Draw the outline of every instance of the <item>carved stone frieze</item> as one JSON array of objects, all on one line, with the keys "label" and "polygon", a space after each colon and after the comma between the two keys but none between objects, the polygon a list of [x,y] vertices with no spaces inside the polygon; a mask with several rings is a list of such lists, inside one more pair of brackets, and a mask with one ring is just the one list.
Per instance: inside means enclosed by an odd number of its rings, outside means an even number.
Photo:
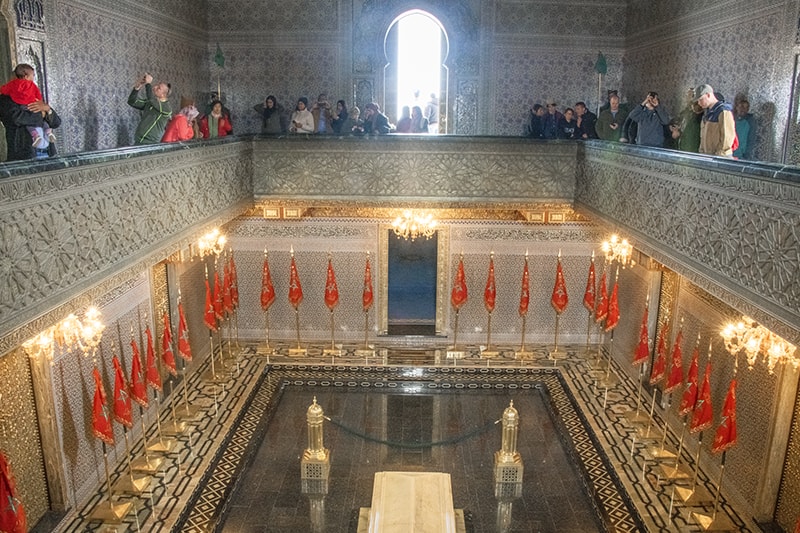
[{"label": "carved stone frieze", "polygon": [[485,240],[489,241],[496,240],[546,242],[571,242],[575,243],[596,242],[601,242],[605,235],[601,228],[591,225],[575,225],[571,228],[569,224],[563,224],[553,228],[549,228],[545,226],[520,228],[516,227],[493,227],[489,228],[483,227],[471,227],[459,233],[459,237],[474,240]]},{"label": "carved stone frieze", "polygon": [[81,295],[95,285],[137,264],[145,256],[181,236],[189,229],[251,198],[252,161],[243,142],[241,149],[219,146],[132,159],[6,179],[0,183],[0,252],[0,338],[30,320],[46,313]]},{"label": "carved stone frieze", "polygon": [[637,246],[715,296],[743,312],[750,312],[758,320],[788,339],[798,342],[800,321],[800,209],[800,185],[793,181],[761,178],[713,169],[688,162],[660,161],[594,145],[586,148],[587,158],[581,165],[575,201],[628,231]]},{"label": "carved stone frieze", "polygon": [[574,190],[576,145],[572,143],[538,145],[518,139],[476,139],[470,140],[447,138],[418,140],[409,138],[313,139],[311,147],[307,139],[288,138],[257,145],[254,157],[257,171],[254,177],[255,196],[326,198],[368,198],[372,200],[391,197],[395,200],[431,198],[468,201],[516,201],[571,200]]}]

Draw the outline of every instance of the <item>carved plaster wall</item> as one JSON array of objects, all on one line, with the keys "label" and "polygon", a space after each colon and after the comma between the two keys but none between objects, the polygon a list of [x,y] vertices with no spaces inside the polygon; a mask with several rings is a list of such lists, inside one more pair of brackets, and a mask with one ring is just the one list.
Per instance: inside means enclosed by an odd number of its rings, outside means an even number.
[{"label": "carved plaster wall", "polygon": [[106,164],[89,165],[3,180],[0,184],[0,218],[3,222],[0,237],[2,281],[0,285],[0,354],[12,348],[72,312],[85,308],[95,291],[107,291],[134,275],[175,251],[183,238],[188,242],[196,226],[208,223],[232,209],[239,213],[252,195],[250,154],[248,144],[211,145],[190,151],[173,151]]},{"label": "carved plaster wall", "polygon": [[794,180],[744,175],[721,165],[715,170],[697,164],[690,157],[683,161],[661,161],[658,154],[639,158],[625,146],[586,145],[586,158],[582,161],[576,196],[577,203],[628,232],[640,248],[691,281],[735,308],[754,317],[795,344],[800,340],[800,232],[800,187]]},{"label": "carved plaster wall", "polygon": [[126,101],[135,80],[145,72],[151,72],[155,79],[172,83],[171,105],[178,111],[181,94],[196,98],[201,110],[210,87],[208,82],[210,58],[207,54],[208,43],[206,29],[207,2],[183,0],[169,2],[118,0],[59,0],[48,13],[47,30],[48,54],[46,58],[50,82],[50,101],[64,121],[57,132],[60,153],[95,150],[130,145],[140,112],[127,106]]},{"label": "carved plaster wall", "polygon": [[[597,76],[593,68],[599,48],[608,58],[609,70],[601,92],[607,87],[619,88],[624,40],[625,2],[610,0],[588,6],[585,2],[537,2],[474,0],[467,2],[428,1],[421,4],[402,0],[383,1],[353,0],[288,4],[265,0],[249,0],[222,18],[213,14],[229,10],[226,0],[209,1],[209,58],[219,41],[230,63],[221,72],[222,86],[234,115],[237,132],[258,132],[259,122],[251,107],[272,93],[290,111],[301,94],[313,98],[325,91],[332,101],[342,98],[350,105],[375,100],[388,110],[394,107],[383,96],[394,92],[384,86],[384,37],[394,18],[411,9],[423,9],[441,21],[448,38],[450,52],[446,59],[448,132],[460,134],[520,135],[531,104],[554,96],[565,106],[584,99],[593,108],[597,101]],[[212,68],[210,85],[216,85],[217,72]]]},{"label": "carved plaster wall", "polygon": [[429,200],[439,202],[511,201],[516,203],[565,200],[573,196],[576,144],[568,143],[542,145],[521,140],[442,138],[421,140],[408,138],[340,139],[314,139],[311,145],[307,139],[288,138],[256,144],[254,187],[255,196],[292,197],[299,194],[310,199],[361,199],[368,204],[391,198],[395,204],[400,200]]},{"label": "carved plaster wall", "polygon": [[758,124],[757,159],[778,161],[788,116],[794,58],[792,50],[796,37],[798,6],[793,0],[761,0],[755,1],[731,0],[709,3],[701,3],[683,0],[656,5],[642,0],[629,1],[624,78],[629,102],[640,102],[648,90],[658,91],[668,110],[675,116],[684,107],[686,90],[707,82],[722,94],[727,102],[746,96]]},{"label": "carved plaster wall", "polygon": [[[264,339],[266,318],[259,301],[263,256],[266,247],[277,300],[270,310],[270,334],[273,339],[293,340],[296,336],[294,311],[288,302],[289,250],[293,248],[304,294],[300,310],[300,325],[303,342],[330,339],[329,312],[323,300],[328,252],[332,254],[341,300],[335,311],[337,342],[364,342],[364,317],[361,300],[366,252],[370,253],[376,301],[368,322],[371,340],[380,329],[380,311],[386,304],[378,287],[387,279],[379,254],[385,252],[379,244],[381,231],[388,231],[385,220],[350,219],[287,221],[243,217],[225,227],[236,253],[242,306],[240,312],[240,335],[250,340]],[[521,321],[518,314],[519,295],[525,251],[529,251],[530,288],[531,294],[526,337],[528,342],[552,342],[556,317],[549,303],[555,279],[556,255],[562,250],[562,262],[571,302],[560,321],[561,342],[585,342],[586,313],[581,303],[591,251],[597,247],[603,235],[591,224],[540,225],[517,222],[472,221],[443,223],[449,238],[446,253],[440,260],[444,273],[437,291],[437,322],[441,335],[452,340],[455,314],[449,304],[451,285],[459,254],[463,251],[469,299],[460,312],[458,339],[476,344],[485,343],[487,332],[487,314],[483,304],[483,291],[488,273],[489,251],[494,251],[497,289],[497,307],[493,314],[492,340],[512,346],[521,341]]]}]

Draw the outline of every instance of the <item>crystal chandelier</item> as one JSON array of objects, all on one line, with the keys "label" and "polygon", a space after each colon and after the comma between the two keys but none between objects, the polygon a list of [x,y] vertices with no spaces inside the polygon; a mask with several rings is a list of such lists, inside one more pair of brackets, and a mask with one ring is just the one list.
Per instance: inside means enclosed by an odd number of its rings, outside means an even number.
[{"label": "crystal chandelier", "polygon": [[420,237],[427,239],[433,236],[436,230],[437,223],[432,214],[428,213],[416,213],[411,210],[406,210],[392,222],[392,227],[396,235],[400,238],[413,241]]},{"label": "crystal chandelier", "polygon": [[57,324],[43,331],[21,345],[32,358],[45,357],[52,365],[54,354],[54,346],[69,349],[80,348],[85,356],[93,355],[100,343],[105,326],[101,320],[100,313],[96,308],[92,307],[86,311],[84,318],[80,319],[73,314],[69,315]]},{"label": "crystal chandelier", "polygon": [[617,234],[612,234],[609,239],[601,244],[601,248],[609,264],[618,262],[623,269],[628,266],[632,266],[636,263],[632,260],[633,245],[629,243],[627,239],[621,239]]},{"label": "crystal chandelier", "polygon": [[783,364],[790,363],[796,370],[800,365],[800,359],[794,356],[796,350],[795,346],[748,317],[744,316],[739,322],[727,324],[720,334],[724,339],[726,351],[735,356],[739,351],[744,351],[749,368],[752,369],[758,358],[758,354],[762,353],[770,374],[774,373],[774,368],[779,362]]},{"label": "crystal chandelier", "polygon": [[198,251],[201,258],[205,257],[209,255],[218,256],[225,249],[226,238],[217,227],[212,230],[198,239]]}]

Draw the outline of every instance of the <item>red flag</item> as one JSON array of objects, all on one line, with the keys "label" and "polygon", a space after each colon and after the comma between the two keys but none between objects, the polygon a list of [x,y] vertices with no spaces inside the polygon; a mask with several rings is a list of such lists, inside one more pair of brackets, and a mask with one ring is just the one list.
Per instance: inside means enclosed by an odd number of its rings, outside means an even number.
[{"label": "red flag", "polygon": [[646,305],[640,329],[640,337],[638,345],[634,355],[633,362],[634,366],[642,364],[647,361],[649,354],[649,342],[648,319],[648,308]]},{"label": "red flag", "polygon": [[332,311],[338,305],[339,299],[339,293],[331,258],[328,261],[326,281],[324,300],[327,307]]},{"label": "red flag", "polygon": [[149,325],[145,330],[147,341],[146,368],[146,381],[151,387],[158,391],[162,391],[162,384],[156,361],[152,335]]},{"label": "red flag", "polygon": [[293,307],[297,308],[302,301],[303,297],[303,292],[296,265],[294,255],[291,254],[289,291],[288,298],[290,303]]},{"label": "red flag", "polygon": [[230,268],[229,263],[225,263],[224,268],[223,279],[222,302],[223,313],[229,315],[233,313],[231,278]]},{"label": "red flag", "polygon": [[706,367],[702,385],[699,391],[697,401],[691,421],[690,426],[690,433],[694,433],[702,431],[711,426],[713,419],[710,385],[711,363],[709,360]]},{"label": "red flag", "polygon": [[130,393],[133,400],[143,407],[147,407],[148,403],[146,384],[142,373],[140,353],[138,346],[135,340],[131,339],[131,345],[133,354],[132,358],[131,381]]},{"label": "red flag", "polygon": [[362,305],[365,312],[369,310],[373,304],[374,298],[370,264],[369,257],[367,257],[366,262],[362,298]]},{"label": "red flag", "polygon": [[649,381],[651,385],[654,385],[660,381],[665,377],[666,369],[666,338],[668,334],[668,328],[665,323],[660,332],[656,352],[656,358],[653,364]]},{"label": "red flag", "polygon": [[687,376],[686,383],[679,409],[679,415],[683,416],[692,411],[693,411],[697,402],[698,384],[698,369],[699,347],[695,346],[689,370]]},{"label": "red flag", "polygon": [[264,256],[264,261],[262,269],[261,305],[263,310],[267,311],[275,301],[276,296],[271,276],[266,250]]},{"label": "red flag", "polygon": [[4,453],[0,452],[0,531],[4,533],[27,533],[26,515],[23,504],[16,496],[16,482],[9,465],[8,460]]},{"label": "red flag", "polygon": [[583,299],[583,306],[591,313],[593,313],[596,305],[596,277],[595,270],[594,255],[592,255],[589,270],[586,287]]},{"label": "red flag", "polygon": [[114,419],[127,428],[131,428],[133,424],[132,415],[132,404],[128,386],[125,379],[121,365],[116,355],[112,359],[115,370],[114,407]]},{"label": "red flag", "polygon": [[489,269],[487,281],[484,293],[484,301],[486,309],[490,313],[494,312],[496,301],[496,289],[494,267],[493,258],[490,257]]},{"label": "red flag", "polygon": [[608,305],[609,307],[608,295],[606,285],[606,272],[604,268],[600,281],[600,297],[595,314],[595,321],[598,323],[605,319],[608,313]]},{"label": "red flag", "polygon": [[618,299],[618,284],[615,280],[608,306],[608,310],[606,318],[605,331],[607,332],[613,330],[618,325],[620,317],[620,313]]},{"label": "red flag", "polygon": [[217,320],[221,321],[224,319],[223,310],[223,289],[219,274],[219,272],[215,270],[214,277],[213,306],[214,314]]},{"label": "red flag", "polygon": [[682,352],[681,345],[683,338],[682,328],[680,329],[674,343],[671,361],[671,364],[664,390],[665,393],[670,393],[678,387],[683,381]]},{"label": "red flag", "polygon": [[169,373],[177,377],[177,369],[172,346],[172,341],[171,324],[168,313],[165,311],[163,315],[164,328],[162,338],[162,359]]},{"label": "red flag", "polygon": [[178,354],[186,361],[192,361],[192,354],[189,339],[189,334],[183,309],[181,302],[178,305],[179,316],[178,343]]},{"label": "red flag", "polygon": [[711,449],[713,453],[719,453],[725,451],[735,445],[737,441],[736,401],[736,386],[737,382],[734,378],[730,383],[722,411],[722,419],[717,429]]},{"label": "red flag", "polygon": [[451,305],[458,311],[466,302],[468,297],[468,293],[465,279],[465,275],[463,263],[463,257],[461,255],[451,293]]},{"label": "red flag", "polygon": [[212,331],[217,331],[217,325],[212,294],[209,281],[206,277],[205,282],[206,291],[205,293],[204,316],[204,324]]},{"label": "red flag", "polygon": [[519,312],[520,316],[525,316],[528,311],[530,294],[529,293],[529,276],[528,259],[526,255],[522,279],[521,293],[520,297]]},{"label": "red flag", "polygon": [[568,298],[566,286],[561,263],[560,252],[557,261],[557,266],[556,279],[551,299],[551,305],[559,316],[566,308],[568,303]]},{"label": "red flag", "polygon": [[236,266],[234,259],[233,251],[230,249],[230,258],[231,288],[231,296],[232,306],[234,310],[238,308],[239,304],[238,277]]},{"label": "red flag", "polygon": [[110,445],[114,445],[114,436],[107,403],[107,398],[99,371],[96,367],[93,371],[93,375],[95,383],[95,391],[93,403],[92,428],[94,436]]}]

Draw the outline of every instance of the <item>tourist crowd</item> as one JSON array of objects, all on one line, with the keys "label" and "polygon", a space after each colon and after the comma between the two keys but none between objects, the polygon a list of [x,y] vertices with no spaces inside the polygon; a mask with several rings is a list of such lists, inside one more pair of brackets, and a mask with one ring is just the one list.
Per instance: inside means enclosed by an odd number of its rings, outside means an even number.
[{"label": "tourist crowd", "polygon": [[577,102],[574,106],[559,110],[556,100],[548,100],[545,106],[537,103],[531,107],[525,129],[525,135],[537,139],[599,139],[609,141],[673,149],[697,153],[750,159],[754,156],[756,141],[756,122],[749,110],[749,102],[743,98],[738,98],[733,106],[725,101],[724,97],[706,83],[687,91],[685,107],[673,118],[661,103],[657,92],[650,91],[639,105],[631,106],[622,102],[618,91],[609,89],[607,100],[597,115],[588,110],[584,102]]},{"label": "tourist crowd", "polygon": [[[618,91],[609,89],[607,100],[596,116],[582,100],[561,110],[555,100],[533,105],[526,120],[525,135],[537,139],[596,139],[707,154],[751,159],[754,153],[756,137],[756,123],[746,99],[740,98],[732,106],[707,83],[688,91],[684,108],[672,118],[655,92],[649,92],[639,105],[632,106],[621,101]],[[298,98],[293,110],[287,111],[272,94],[253,108],[260,118],[262,134],[310,134],[361,135],[399,133],[438,133],[439,106],[436,94],[432,94],[426,104],[421,103],[416,92],[414,105],[404,106],[396,126],[374,101],[366,104],[363,115],[357,106],[350,106],[341,98],[332,106],[324,92],[311,105],[305,96]],[[136,80],[127,103],[141,112],[133,143],[138,145],[224,137],[233,133],[233,121],[218,92],[213,93],[201,112],[192,98],[181,97],[179,110],[174,113],[170,103],[171,85],[162,81],[155,83],[152,75],[146,72]],[[56,153],[54,129],[59,127],[61,120],[51,106],[44,101],[35,81],[35,69],[28,64],[19,64],[14,70],[14,78],[0,88],[0,120],[5,127],[8,153],[7,160],[14,160],[49,157]]]}]

